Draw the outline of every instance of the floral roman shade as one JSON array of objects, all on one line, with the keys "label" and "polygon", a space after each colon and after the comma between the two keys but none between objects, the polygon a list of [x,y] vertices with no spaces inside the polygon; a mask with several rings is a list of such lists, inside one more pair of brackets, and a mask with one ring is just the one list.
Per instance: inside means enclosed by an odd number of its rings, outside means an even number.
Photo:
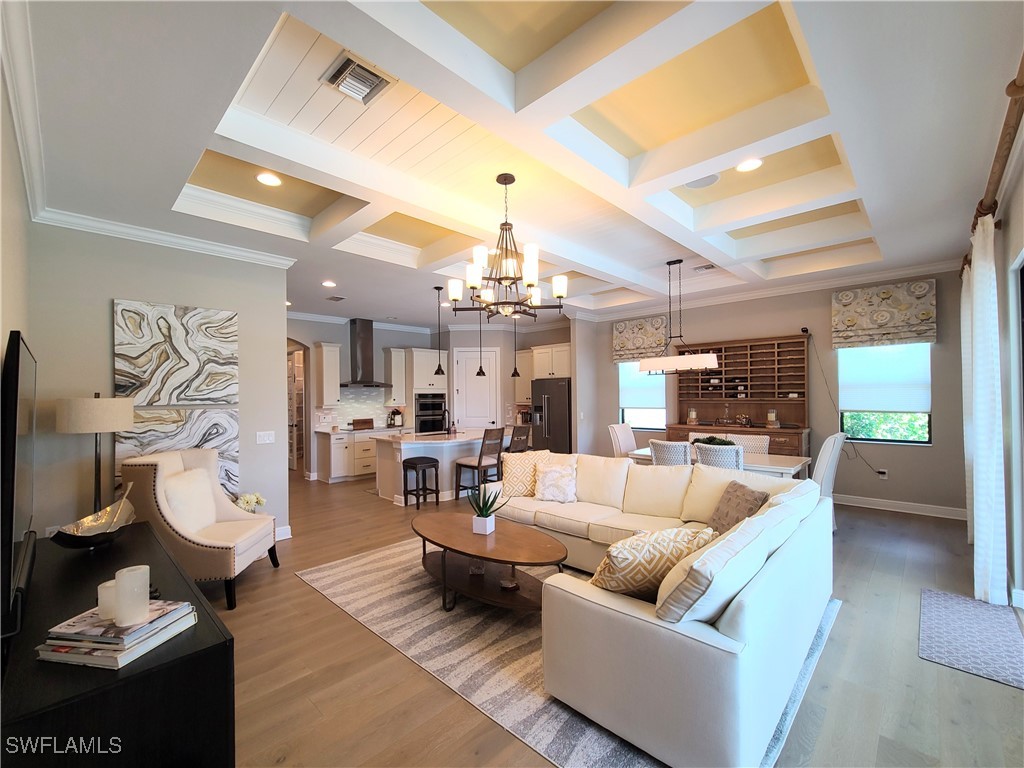
[{"label": "floral roman shade", "polygon": [[658,356],[663,353],[667,344],[667,320],[665,315],[616,322],[613,327],[612,352],[612,362],[620,362]]},{"label": "floral roman shade", "polygon": [[838,348],[886,345],[936,341],[936,286],[934,280],[918,280],[909,282],[837,291],[832,295],[832,347]]}]

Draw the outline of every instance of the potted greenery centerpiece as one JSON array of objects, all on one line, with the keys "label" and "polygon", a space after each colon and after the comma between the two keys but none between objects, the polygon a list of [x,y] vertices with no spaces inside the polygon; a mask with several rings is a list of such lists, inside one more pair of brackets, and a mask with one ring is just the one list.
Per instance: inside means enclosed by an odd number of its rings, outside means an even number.
[{"label": "potted greenery centerpiece", "polygon": [[494,513],[509,502],[508,498],[501,504],[497,504],[500,494],[500,490],[489,493],[485,484],[476,488],[470,489],[467,495],[471,506],[475,513],[473,520],[473,533],[486,535],[494,532],[495,522]]},{"label": "potted greenery centerpiece", "polygon": [[691,442],[694,444],[702,444],[724,446],[736,445],[733,441],[726,439],[713,436],[703,438],[694,438]]}]

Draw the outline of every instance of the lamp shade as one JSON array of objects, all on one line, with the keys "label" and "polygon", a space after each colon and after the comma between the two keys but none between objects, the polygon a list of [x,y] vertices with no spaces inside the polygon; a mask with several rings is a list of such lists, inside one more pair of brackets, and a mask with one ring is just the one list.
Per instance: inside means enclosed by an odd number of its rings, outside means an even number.
[{"label": "lamp shade", "polygon": [[75,434],[126,431],[132,429],[134,422],[134,399],[126,398],[71,398],[57,400],[56,424],[57,432]]},{"label": "lamp shade", "polygon": [[718,367],[717,355],[712,353],[670,355],[670,356],[646,358],[639,360],[639,371],[644,372],[666,372],[686,370],[696,370],[714,368]]}]

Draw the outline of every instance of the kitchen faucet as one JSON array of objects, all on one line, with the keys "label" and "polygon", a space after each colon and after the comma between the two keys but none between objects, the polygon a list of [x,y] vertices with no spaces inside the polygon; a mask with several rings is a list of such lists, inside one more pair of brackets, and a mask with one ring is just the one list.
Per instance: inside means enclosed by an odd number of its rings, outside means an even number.
[{"label": "kitchen faucet", "polygon": [[443,431],[450,434],[454,425],[451,422],[451,416],[448,408],[446,407],[442,410],[443,427]]}]

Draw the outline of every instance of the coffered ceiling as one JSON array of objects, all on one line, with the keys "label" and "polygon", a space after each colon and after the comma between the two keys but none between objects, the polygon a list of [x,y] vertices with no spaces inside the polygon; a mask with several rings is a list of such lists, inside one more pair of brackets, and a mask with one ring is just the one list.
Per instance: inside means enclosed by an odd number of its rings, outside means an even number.
[{"label": "coffered ceiling", "polygon": [[[666,260],[683,259],[683,300],[690,305],[953,269],[967,247],[971,215],[984,186],[1006,101],[1002,88],[1015,72],[1024,40],[1024,4],[993,2],[514,2],[4,3],[4,64],[36,219],[171,244],[286,267],[292,312],[433,324],[434,286],[462,273],[474,244],[493,245],[505,211],[498,173],[514,173],[507,206],[517,241],[540,244],[544,284],[555,274],[570,275],[567,313],[591,319],[633,316],[665,308]],[[366,105],[324,82],[345,56],[377,70],[391,84]],[[254,181],[260,170],[274,171],[283,183],[271,189]],[[753,157],[764,161],[758,170],[742,173],[734,166]]]}]

